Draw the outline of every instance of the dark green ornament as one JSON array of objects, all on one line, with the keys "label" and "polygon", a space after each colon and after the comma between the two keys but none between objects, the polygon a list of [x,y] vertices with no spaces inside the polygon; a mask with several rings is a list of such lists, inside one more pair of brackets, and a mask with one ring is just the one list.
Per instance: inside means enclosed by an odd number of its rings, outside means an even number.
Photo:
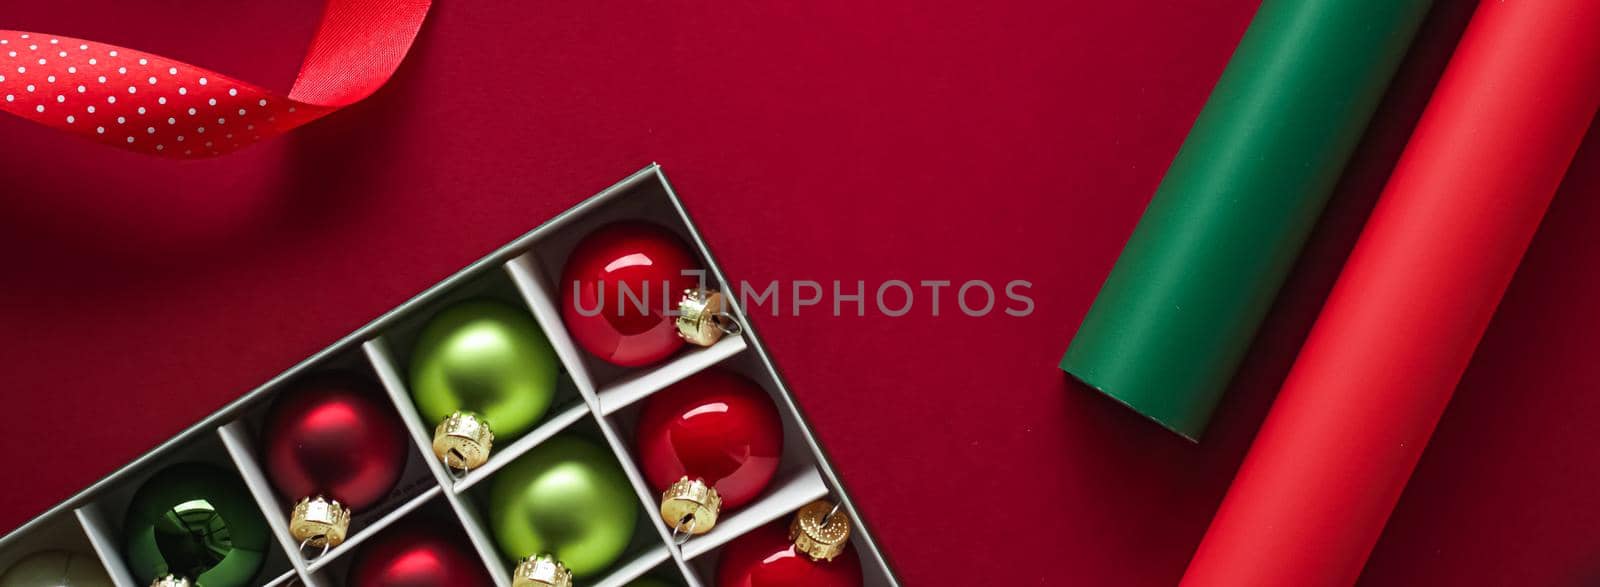
[{"label": "dark green ornament", "polygon": [[184,463],[171,466],[155,474],[136,491],[128,507],[124,523],[125,553],[130,570],[141,584],[148,584],[158,577],[169,573],[187,578],[204,587],[241,587],[252,585],[265,560],[270,538],[266,521],[237,474],[215,466],[198,463]]}]

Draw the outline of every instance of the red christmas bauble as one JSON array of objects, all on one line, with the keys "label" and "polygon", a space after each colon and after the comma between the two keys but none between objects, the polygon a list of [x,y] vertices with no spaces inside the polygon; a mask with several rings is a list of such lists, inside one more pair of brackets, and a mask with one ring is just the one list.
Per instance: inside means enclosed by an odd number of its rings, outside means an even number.
[{"label": "red christmas bauble", "polygon": [[649,223],[630,221],[607,225],[586,236],[569,257],[560,284],[563,321],[578,345],[599,358],[621,366],[639,366],[661,361],[685,344],[678,336],[675,320],[668,312],[675,310],[684,290],[700,287],[700,280],[694,272],[701,268],[687,246],[675,235],[663,228]]},{"label": "red christmas bauble", "polygon": [[339,502],[349,509],[358,511],[377,503],[395,486],[404,468],[407,450],[405,432],[393,408],[382,401],[373,386],[353,378],[329,377],[309,381],[287,391],[272,408],[263,425],[263,458],[269,479],[284,496],[294,500],[321,495]]},{"label": "red christmas bauble", "polygon": [[349,573],[348,584],[354,587],[488,587],[494,584],[480,560],[465,545],[466,537],[459,532],[445,533],[419,523],[409,523],[404,526],[387,530],[362,547],[358,553]]},{"label": "red christmas bauble", "polygon": [[790,538],[788,524],[780,521],[764,526],[736,539],[722,549],[716,572],[716,587],[860,587],[863,583],[859,557],[853,547],[848,547],[831,561],[815,560],[797,550]]},{"label": "red christmas bauble", "polygon": [[782,423],[773,401],[763,389],[741,375],[716,368],[695,374],[656,393],[646,399],[637,427],[636,441],[645,477],[657,491],[663,491],[684,477],[703,480],[720,494],[723,510],[736,509],[756,497],[771,481],[777,470],[782,453],[783,435]]}]

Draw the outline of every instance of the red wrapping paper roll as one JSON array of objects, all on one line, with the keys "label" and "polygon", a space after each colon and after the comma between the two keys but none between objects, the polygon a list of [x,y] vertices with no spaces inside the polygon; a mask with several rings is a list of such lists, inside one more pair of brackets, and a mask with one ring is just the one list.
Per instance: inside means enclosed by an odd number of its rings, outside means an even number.
[{"label": "red wrapping paper roll", "polygon": [[[1593,0],[1506,0],[1481,4],[1251,449],[1185,575],[1183,585],[1353,585],[1405,485],[1600,104],[1600,2]],[[1516,401],[1515,390],[1507,390],[1505,401]]]}]

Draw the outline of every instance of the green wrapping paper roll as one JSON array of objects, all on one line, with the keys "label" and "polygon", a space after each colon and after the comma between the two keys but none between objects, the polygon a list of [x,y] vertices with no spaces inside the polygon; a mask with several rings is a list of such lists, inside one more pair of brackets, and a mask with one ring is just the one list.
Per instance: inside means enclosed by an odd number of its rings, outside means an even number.
[{"label": "green wrapping paper roll", "polygon": [[1264,0],[1062,360],[1061,369],[1192,441],[1198,439],[1321,211],[1427,11],[1432,0]]}]

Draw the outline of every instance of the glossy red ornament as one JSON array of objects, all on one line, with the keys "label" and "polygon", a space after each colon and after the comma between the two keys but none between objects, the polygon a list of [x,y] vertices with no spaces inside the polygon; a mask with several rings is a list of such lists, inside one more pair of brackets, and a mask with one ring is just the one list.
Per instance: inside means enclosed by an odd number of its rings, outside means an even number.
[{"label": "glossy red ornament", "polygon": [[563,320],[573,339],[588,352],[613,364],[631,367],[654,363],[669,356],[685,344],[678,335],[674,317],[667,312],[675,310],[684,290],[701,287],[699,275],[700,266],[688,247],[674,234],[656,225],[634,220],[607,225],[586,236],[569,257],[560,284]]},{"label": "glossy red ornament", "polygon": [[848,547],[831,561],[815,560],[797,550],[790,538],[789,524],[779,521],[762,527],[740,537],[724,547],[719,559],[716,574],[716,587],[860,587],[863,583],[860,559],[854,548]]},{"label": "glossy red ornament", "polygon": [[760,387],[743,376],[721,369],[710,369],[691,376],[648,397],[637,425],[635,440],[646,480],[658,491],[664,491],[683,477],[702,480],[718,492],[723,511],[735,509],[751,501],[770,483],[778,468],[783,446],[782,422],[770,396]]},{"label": "glossy red ornament", "polygon": [[404,468],[407,450],[405,432],[394,409],[380,399],[380,393],[370,384],[352,377],[327,377],[308,381],[286,392],[273,407],[264,424],[262,450],[268,478],[282,495],[291,499],[321,496],[336,500],[349,510],[359,511],[377,503],[395,486]]},{"label": "glossy red ornament", "polygon": [[482,562],[465,546],[467,538],[459,532],[441,532],[435,528],[412,522],[386,531],[361,547],[350,570],[347,583],[352,587],[489,587],[494,584]]}]

